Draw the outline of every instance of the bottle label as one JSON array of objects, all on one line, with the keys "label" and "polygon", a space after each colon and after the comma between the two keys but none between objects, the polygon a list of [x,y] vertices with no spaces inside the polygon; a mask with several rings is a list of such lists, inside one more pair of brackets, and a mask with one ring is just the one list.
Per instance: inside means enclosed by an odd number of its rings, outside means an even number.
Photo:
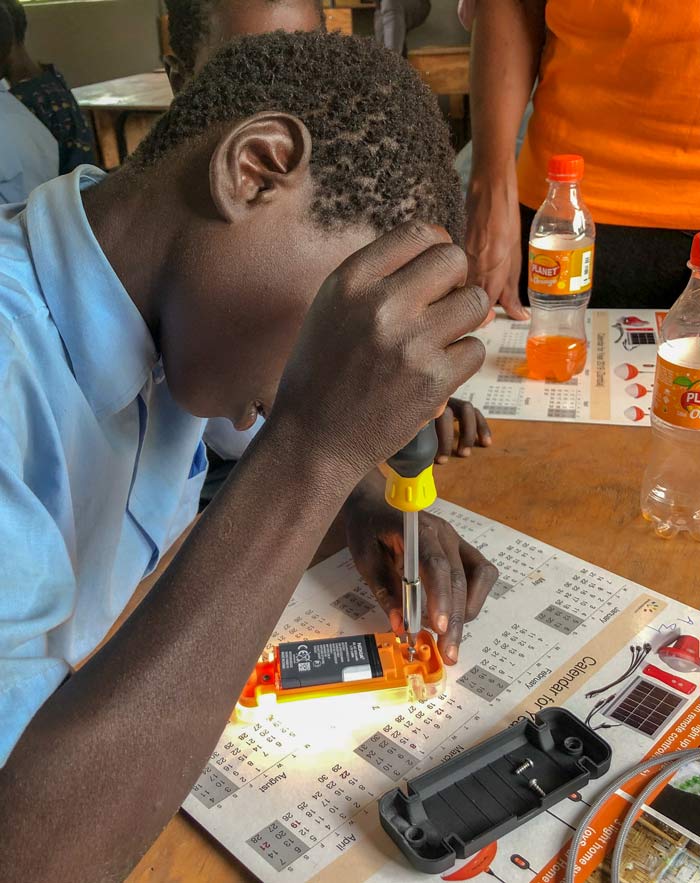
[{"label": "bottle label", "polygon": [[676,365],[659,355],[657,359],[652,408],[654,415],[665,422],[681,428],[700,430],[700,370]]},{"label": "bottle label", "polygon": [[557,296],[566,296],[577,295],[590,290],[592,285],[594,249],[592,245],[572,250],[557,250],[541,249],[530,243],[529,250],[528,287],[535,292]]}]

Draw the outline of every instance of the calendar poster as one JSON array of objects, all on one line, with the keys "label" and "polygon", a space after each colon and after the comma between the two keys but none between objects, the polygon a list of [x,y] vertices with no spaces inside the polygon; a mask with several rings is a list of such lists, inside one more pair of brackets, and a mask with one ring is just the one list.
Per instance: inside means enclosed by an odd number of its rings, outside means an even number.
[{"label": "calendar poster", "polygon": [[[441,500],[433,508],[499,567],[500,576],[478,619],[464,628],[459,664],[448,668],[443,692],[428,701],[389,705],[373,694],[289,703],[265,711],[258,720],[230,723],[183,807],[261,880],[325,883],[390,883],[424,880],[427,875],[415,871],[380,826],[376,801],[387,791],[455,756],[519,719],[533,720],[539,710],[563,705],[598,731],[614,749],[611,771],[475,856],[457,862],[453,869],[431,879],[550,883],[563,880],[568,841],[578,820],[608,781],[647,755],[700,745],[700,671],[678,674],[659,654],[664,644],[700,636],[700,613],[498,523]],[[287,641],[387,631],[386,618],[357,574],[347,549],[309,571],[303,578],[271,638],[272,645]],[[594,824],[580,859],[583,880],[599,865],[627,799],[619,795],[606,805],[605,817]]]},{"label": "calendar poster", "polygon": [[486,348],[486,359],[481,371],[460,388],[456,395],[473,403],[486,417],[542,421],[599,423],[649,426],[658,335],[666,312],[646,310],[588,310],[586,317],[588,348],[586,366],[583,373],[564,383],[538,381],[526,378],[525,353],[529,323],[511,321],[500,311],[492,323],[474,334],[482,340]]}]

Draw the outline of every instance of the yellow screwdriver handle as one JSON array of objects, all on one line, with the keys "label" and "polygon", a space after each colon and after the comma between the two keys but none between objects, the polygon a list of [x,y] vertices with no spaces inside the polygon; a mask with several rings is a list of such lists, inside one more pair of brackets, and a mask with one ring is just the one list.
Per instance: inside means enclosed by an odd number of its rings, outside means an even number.
[{"label": "yellow screwdriver handle", "polygon": [[393,507],[404,512],[417,512],[429,507],[438,498],[433,476],[433,465],[438,446],[437,434],[434,420],[428,423],[409,444],[387,461],[388,473],[385,491],[385,500]]}]

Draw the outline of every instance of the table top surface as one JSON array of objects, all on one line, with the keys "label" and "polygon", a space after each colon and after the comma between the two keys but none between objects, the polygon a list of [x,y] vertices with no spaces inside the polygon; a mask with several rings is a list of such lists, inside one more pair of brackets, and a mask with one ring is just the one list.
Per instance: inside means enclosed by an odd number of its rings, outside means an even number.
[{"label": "table top surface", "polygon": [[[138,112],[154,111],[162,112],[168,109],[172,101],[173,95],[167,76],[164,71],[153,71],[73,88],[73,93],[79,105],[86,110],[112,110]],[[456,46],[425,46],[410,51],[409,56],[416,58],[442,56],[459,56],[468,55],[469,51],[468,45]]]},{"label": "table top surface", "polygon": [[[490,449],[474,451],[468,460],[455,460],[435,470],[440,496],[499,521],[593,563],[695,607],[700,604],[700,580],[695,562],[697,547],[688,537],[668,542],[657,538],[639,515],[639,488],[650,448],[651,432],[646,428],[505,421],[491,421],[495,444]],[[256,879],[183,813],[178,813],[129,877],[127,883],[205,883],[231,883]],[[341,548],[341,537],[329,538],[326,555]]]},{"label": "table top surface", "polygon": [[81,108],[93,110],[98,109],[132,111],[165,111],[170,106],[173,96],[167,76],[164,71],[153,71],[78,87],[72,90]]},{"label": "table top surface", "polygon": [[449,46],[445,45],[427,45],[414,48],[408,51],[409,59],[412,57],[431,56],[468,56],[470,53],[470,47],[467,43]]}]

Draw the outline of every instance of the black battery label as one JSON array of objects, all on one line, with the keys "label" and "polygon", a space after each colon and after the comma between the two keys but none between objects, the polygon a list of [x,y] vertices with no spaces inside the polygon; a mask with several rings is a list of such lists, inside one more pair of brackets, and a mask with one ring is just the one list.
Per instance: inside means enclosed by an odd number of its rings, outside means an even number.
[{"label": "black battery label", "polygon": [[285,643],[279,645],[281,688],[287,689],[353,681],[381,677],[383,672],[374,635],[364,635]]}]

